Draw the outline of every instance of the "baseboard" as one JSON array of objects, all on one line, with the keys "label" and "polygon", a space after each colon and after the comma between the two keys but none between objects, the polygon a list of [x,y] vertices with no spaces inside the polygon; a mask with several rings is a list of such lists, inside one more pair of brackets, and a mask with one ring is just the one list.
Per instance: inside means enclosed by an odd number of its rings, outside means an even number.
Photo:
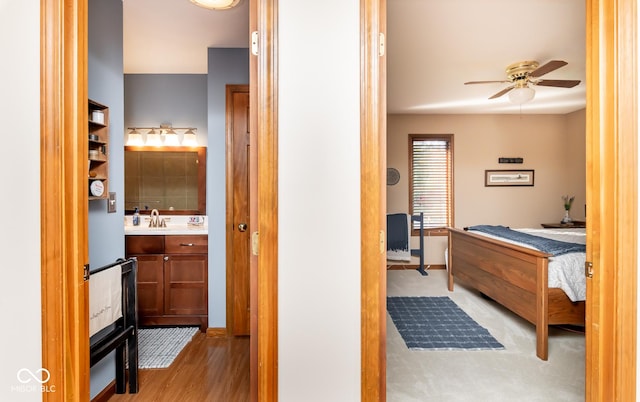
[{"label": "baseboard", "polygon": [[[387,265],[387,270],[412,270],[418,269],[419,264],[393,264],[393,263]],[[445,264],[427,264],[424,268],[430,270],[435,269],[446,269],[446,268]]]},{"label": "baseboard", "polygon": [[91,402],[107,402],[111,397],[115,396],[116,384],[114,379],[111,383],[92,399],[91,398]]},{"label": "baseboard", "polygon": [[209,337],[227,337],[227,329],[225,328],[207,328],[206,332],[206,336]]}]

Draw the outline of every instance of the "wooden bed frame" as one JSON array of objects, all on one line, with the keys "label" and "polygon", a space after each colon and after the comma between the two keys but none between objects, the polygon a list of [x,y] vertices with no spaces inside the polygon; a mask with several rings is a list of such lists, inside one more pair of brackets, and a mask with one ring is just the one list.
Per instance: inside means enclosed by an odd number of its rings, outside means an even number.
[{"label": "wooden bed frame", "polygon": [[548,254],[454,228],[450,228],[448,243],[448,289],[453,292],[454,278],[468,286],[474,288],[536,326],[536,355],[543,360],[548,360],[548,325],[584,325],[585,313],[585,302],[572,302],[560,288],[548,288]]}]

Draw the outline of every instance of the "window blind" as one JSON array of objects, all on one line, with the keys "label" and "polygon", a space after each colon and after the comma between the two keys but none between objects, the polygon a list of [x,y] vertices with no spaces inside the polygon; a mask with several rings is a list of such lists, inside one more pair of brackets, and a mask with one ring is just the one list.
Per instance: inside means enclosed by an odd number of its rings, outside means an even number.
[{"label": "window blind", "polygon": [[[412,138],[411,179],[412,214],[424,213],[424,227],[429,228],[450,226],[451,196],[451,151],[450,140],[439,138],[424,138],[417,137]],[[414,229],[419,228],[419,223],[414,221]]]}]

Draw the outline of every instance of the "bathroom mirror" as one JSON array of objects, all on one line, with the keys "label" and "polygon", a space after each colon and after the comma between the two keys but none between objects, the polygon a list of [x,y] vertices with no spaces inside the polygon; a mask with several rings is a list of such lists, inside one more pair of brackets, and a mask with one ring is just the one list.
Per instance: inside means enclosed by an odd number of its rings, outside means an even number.
[{"label": "bathroom mirror", "polygon": [[189,147],[168,147],[164,148],[152,147],[125,146],[125,167],[124,171],[125,181],[125,214],[132,214],[137,206],[142,214],[157,208],[161,214],[184,215],[206,215],[206,147],[193,148]]}]

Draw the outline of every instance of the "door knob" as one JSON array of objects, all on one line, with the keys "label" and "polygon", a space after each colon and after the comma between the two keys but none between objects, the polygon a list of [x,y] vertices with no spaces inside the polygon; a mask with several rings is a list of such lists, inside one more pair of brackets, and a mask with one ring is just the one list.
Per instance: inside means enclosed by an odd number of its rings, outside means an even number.
[{"label": "door knob", "polygon": [[240,223],[238,226],[239,231],[241,232],[245,232],[247,230],[248,226],[246,223]]}]

